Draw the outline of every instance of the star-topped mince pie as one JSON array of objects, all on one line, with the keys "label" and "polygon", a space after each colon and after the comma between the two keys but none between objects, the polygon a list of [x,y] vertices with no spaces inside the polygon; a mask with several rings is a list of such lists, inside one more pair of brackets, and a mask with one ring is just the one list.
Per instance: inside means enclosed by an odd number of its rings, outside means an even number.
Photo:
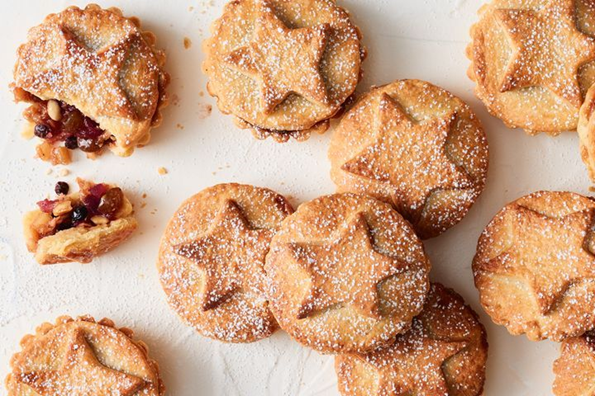
[{"label": "star-topped mince pie", "polygon": [[480,21],[471,28],[472,42],[468,48],[467,55],[473,61],[468,74],[476,83],[476,94],[486,105],[491,113],[501,119],[509,126],[522,128],[531,134],[541,132],[556,133],[576,130],[579,110],[586,91],[595,81],[595,27],[591,22],[594,16],[590,0],[541,0],[529,2],[522,0],[494,0],[480,9]]},{"label": "star-topped mince pie", "polygon": [[170,304],[183,320],[206,336],[228,342],[252,342],[269,336],[278,327],[269,309],[268,292],[264,267],[265,257],[269,250],[270,242],[283,219],[294,211],[286,199],[271,190],[238,184],[222,184],[207,189],[192,197],[182,204],[168,225],[162,240],[159,256],[158,268],[162,285],[167,295]]},{"label": "star-topped mince pie", "polygon": [[365,354],[345,354],[337,356],[335,362],[340,391],[343,395],[356,396],[393,396],[415,395],[432,396],[459,395],[478,396],[482,394],[485,377],[485,368],[488,347],[485,330],[474,311],[464,303],[463,299],[453,291],[439,284],[432,284],[428,299],[421,314],[415,318],[410,331],[403,335],[399,335],[393,345]]},{"label": "star-topped mince pie", "polygon": [[6,381],[9,396],[87,396],[91,395],[146,396],[161,396],[166,391],[160,378],[158,364],[148,357],[148,348],[144,342],[135,339],[132,330],[125,328],[117,329],[111,320],[105,318],[96,323],[91,317],[81,317],[76,320],[68,317],[59,317],[55,324],[45,323],[38,327],[35,334],[25,336],[21,342],[22,351],[13,356],[11,362],[12,370]]},{"label": "star-topped mince pie", "polygon": [[361,76],[360,66],[365,53],[360,43],[360,33],[350,20],[347,12],[329,0],[300,1],[278,0],[241,0],[228,3],[221,18],[215,22],[212,29],[214,35],[204,43],[203,47],[207,57],[202,69],[209,78],[208,89],[211,95],[215,96],[222,113],[235,115],[239,127],[252,129],[256,137],[263,138],[271,135],[278,141],[285,141],[292,137],[301,140],[307,139],[312,131],[323,132],[327,130],[330,118],[338,114],[352,95]]},{"label": "star-topped mince pie", "polygon": [[407,222],[389,205],[373,198],[351,194],[339,194],[323,197],[301,205],[296,213],[284,220],[278,233],[273,237],[265,268],[271,283],[271,308],[280,326],[299,342],[322,352],[341,352],[366,351],[389,344],[397,334],[404,332],[410,327],[412,318],[421,311],[429,287],[428,276],[430,265],[421,243]]},{"label": "star-topped mince pie", "polygon": [[466,104],[446,91],[425,82],[414,80],[404,80],[374,89],[359,100],[344,117],[333,135],[329,152],[331,163],[331,177],[337,185],[339,192],[347,191],[370,195],[392,204],[412,225],[421,238],[430,238],[438,235],[461,220],[483,190],[488,166],[488,147],[486,137],[479,120]]},{"label": "star-topped mince pie", "polygon": [[41,264],[51,264],[75,261],[83,263],[89,263],[96,257],[114,248],[130,237],[137,227],[137,222],[133,215],[133,208],[120,187],[104,183],[98,183],[77,179],[80,191],[69,194],[69,185],[64,182],[58,182],[55,189],[58,196],[54,199],[45,199],[38,202],[38,209],[26,213],[23,219],[25,238],[29,251],[35,254],[35,259]]},{"label": "star-topped mince pie", "polygon": [[593,253],[595,245],[592,233],[595,217],[595,203],[592,199],[576,194],[564,192],[537,192],[514,201],[503,208],[490,223],[481,235],[473,265],[476,286],[479,290],[482,305],[496,323],[505,325],[512,334],[525,334],[532,340],[548,339],[559,341],[567,337],[578,336],[595,326],[595,302],[592,297],[595,290],[595,257]]},{"label": "star-topped mince pie", "polygon": [[553,370],[556,376],[553,388],[554,395],[559,396],[574,396],[578,395],[591,396],[595,395],[595,340],[593,332],[590,332],[580,337],[575,337],[567,339],[562,342],[560,356],[554,363]]},{"label": "star-topped mince pie", "polygon": [[120,156],[129,156],[135,148],[149,142],[151,129],[159,125],[161,121],[161,109],[167,103],[165,90],[169,77],[163,70],[166,55],[155,48],[156,37],[151,33],[141,30],[139,19],[124,17],[118,8],[103,9],[96,5],[90,5],[83,9],[70,7],[60,13],[48,15],[42,24],[30,30],[27,42],[19,47],[14,72],[13,88],[16,101],[30,103],[23,115],[33,129],[33,134],[44,141],[37,148],[38,157],[56,164],[70,162],[70,150],[79,149],[91,156],[98,155],[105,146]]}]

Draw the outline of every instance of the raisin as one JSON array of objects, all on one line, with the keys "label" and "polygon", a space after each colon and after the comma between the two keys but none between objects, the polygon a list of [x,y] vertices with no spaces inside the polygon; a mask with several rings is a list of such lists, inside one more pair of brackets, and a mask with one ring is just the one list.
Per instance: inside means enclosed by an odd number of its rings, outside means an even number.
[{"label": "raisin", "polygon": [[65,147],[71,150],[78,148],[78,141],[76,136],[69,136],[69,137],[65,139]]},{"label": "raisin", "polygon": [[117,187],[109,189],[106,194],[101,198],[97,211],[109,219],[114,219],[116,214],[121,207],[123,202],[123,194],[121,189]]},{"label": "raisin", "polygon": [[71,213],[71,221],[73,224],[77,224],[86,220],[88,213],[88,211],[86,207],[81,205],[74,208]]},{"label": "raisin", "polygon": [[68,183],[61,181],[60,181],[56,183],[55,190],[56,194],[60,195],[64,195],[68,194],[69,190],[69,186]]},{"label": "raisin", "polygon": [[40,138],[45,138],[49,135],[50,131],[50,129],[47,125],[43,124],[37,124],[36,126],[35,124],[34,132],[35,136],[39,137]]}]

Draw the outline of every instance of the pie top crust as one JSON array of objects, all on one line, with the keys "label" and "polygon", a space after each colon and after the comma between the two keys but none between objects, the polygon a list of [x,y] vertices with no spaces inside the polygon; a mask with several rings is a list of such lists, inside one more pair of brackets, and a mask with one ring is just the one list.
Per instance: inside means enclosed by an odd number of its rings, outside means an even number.
[{"label": "pie top crust", "polygon": [[302,140],[308,137],[310,130],[326,131],[329,119],[337,114],[354,91],[361,76],[360,67],[364,54],[360,41],[360,33],[350,20],[347,12],[330,0],[297,1],[283,0],[239,0],[226,4],[222,17],[212,25],[212,38],[205,41],[203,47],[206,54],[203,70],[209,77],[208,90],[217,100],[219,108],[223,113],[235,115],[243,126],[253,128],[258,138],[270,135],[281,142],[292,136]]},{"label": "pie top crust", "polygon": [[568,337],[577,336],[595,327],[595,303],[592,298],[595,288],[595,267],[594,242],[592,232],[595,213],[595,203],[592,199],[570,192],[538,192],[519,199],[505,206],[494,218],[481,235],[473,265],[476,286],[479,290],[481,303],[487,312],[497,324],[505,325],[511,334],[526,334],[530,340],[548,339],[558,341]]},{"label": "pie top crust", "polygon": [[8,396],[81,396],[96,395],[145,396],[161,396],[166,392],[160,377],[158,364],[149,358],[146,344],[133,338],[133,332],[126,328],[116,328],[111,320],[105,318],[96,323],[92,317],[81,317],[74,319],[67,317],[59,317],[55,324],[45,323],[38,327],[35,334],[25,336],[21,342],[21,351],[13,356],[11,360],[12,370],[6,380]]},{"label": "pie top crust", "polygon": [[592,23],[595,13],[590,0],[538,0],[528,2],[524,0],[494,0],[480,9],[480,21],[471,28],[472,42],[468,48],[467,55],[473,61],[468,74],[476,83],[476,94],[486,105],[491,113],[502,120],[511,128],[523,128],[529,133],[547,132],[553,134],[565,131],[574,131],[577,127],[579,109],[583,101],[583,96],[595,81],[595,27]]},{"label": "pie top crust", "polygon": [[394,345],[365,354],[348,354],[336,356],[335,363],[341,394],[352,396],[417,395],[431,396],[458,395],[478,396],[482,394],[484,381],[488,348],[485,330],[474,311],[464,303],[463,299],[452,290],[435,283],[431,287],[428,299],[421,314],[414,319],[411,330],[405,334],[398,336]]},{"label": "pie top crust", "polygon": [[368,197],[351,194],[337,194],[322,197],[301,205],[295,213],[284,220],[278,233],[273,237],[265,268],[271,284],[271,308],[280,326],[299,342],[323,353],[338,352],[367,351],[390,343],[396,335],[409,329],[412,318],[421,311],[429,287],[428,276],[430,265],[421,243],[407,222],[387,204]]},{"label": "pie top crust", "polygon": [[269,336],[277,329],[277,324],[269,310],[267,282],[263,267],[272,237],[283,219],[294,211],[286,199],[271,190],[246,185],[232,184],[221,184],[206,189],[184,202],[170,221],[163,236],[159,253],[158,267],[161,283],[171,306],[185,322],[192,326],[203,335],[226,342],[253,342]]},{"label": "pie top crust", "polygon": [[448,92],[429,83],[417,80],[402,80],[374,89],[359,100],[343,118],[334,132],[329,149],[329,157],[331,161],[331,176],[340,192],[351,192],[370,195],[392,204],[412,225],[421,238],[435,237],[461,220],[483,190],[488,170],[488,146],[486,136],[480,121],[468,105]]},{"label": "pie top crust", "polygon": [[595,340],[592,333],[588,333],[580,337],[575,337],[567,339],[562,342],[560,356],[554,363],[553,370],[556,376],[553,388],[553,392],[555,396],[573,396],[580,395],[591,396],[595,394]]},{"label": "pie top crust", "polygon": [[161,120],[160,110],[167,102],[165,90],[169,77],[164,71],[165,54],[154,47],[156,39],[153,33],[141,31],[140,22],[136,17],[126,18],[118,8],[103,9],[96,5],[90,5],[83,9],[73,6],[59,13],[47,16],[43,23],[29,30],[27,42],[19,47],[14,72],[14,88],[23,90],[43,100],[56,99],[74,106],[86,116],[97,122],[102,129],[110,133],[115,140],[109,147],[117,154],[123,156],[130,155],[136,146],[146,144],[149,140],[150,129],[160,124]]}]

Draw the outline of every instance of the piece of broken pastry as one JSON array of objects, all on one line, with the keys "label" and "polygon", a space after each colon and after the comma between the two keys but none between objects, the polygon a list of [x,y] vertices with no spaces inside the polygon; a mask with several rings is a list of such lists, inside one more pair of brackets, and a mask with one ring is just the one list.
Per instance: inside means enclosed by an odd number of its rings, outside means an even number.
[{"label": "piece of broken pastry", "polygon": [[68,195],[68,185],[60,181],[56,186],[57,199],[45,199],[37,203],[39,208],[25,214],[23,222],[26,243],[29,251],[35,254],[35,259],[41,264],[51,264],[69,262],[89,263],[96,257],[114,248],[130,237],[137,227],[137,222],[133,215],[133,206],[118,186],[102,183],[97,184],[77,178],[80,191]]},{"label": "piece of broken pastry", "polygon": [[28,34],[28,41],[18,48],[12,87],[16,101],[30,103],[24,114],[33,134],[44,141],[37,149],[38,157],[54,164],[70,162],[70,150],[79,149],[91,156],[98,155],[105,146],[119,156],[129,156],[135,148],[148,143],[151,129],[159,125],[161,121],[161,109],[167,104],[166,87],[170,76],[163,70],[165,54],[155,48],[156,35],[141,29],[139,20],[134,17],[126,18],[118,8],[103,9],[96,5],[90,5],[85,8],[70,7],[60,13],[48,15],[43,23],[31,29]]}]

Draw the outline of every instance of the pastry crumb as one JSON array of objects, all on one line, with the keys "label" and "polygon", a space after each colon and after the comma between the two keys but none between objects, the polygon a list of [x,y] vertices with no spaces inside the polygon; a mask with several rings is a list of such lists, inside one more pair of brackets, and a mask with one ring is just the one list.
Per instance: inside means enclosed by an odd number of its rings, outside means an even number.
[{"label": "pastry crumb", "polygon": [[177,129],[183,130],[185,128],[183,124],[179,123],[177,123],[176,126]]},{"label": "pastry crumb", "polygon": [[199,109],[197,113],[199,119],[204,119],[210,116],[212,112],[212,105],[208,104],[203,104],[199,103]]},{"label": "pastry crumb", "polygon": [[31,140],[34,136],[34,124],[30,122],[27,122],[23,127],[21,134],[22,137],[27,140]]},{"label": "pastry crumb", "polygon": [[183,43],[185,49],[189,49],[192,45],[192,42],[190,38],[184,36]]},{"label": "pastry crumb", "polygon": [[167,169],[163,167],[159,167],[158,170],[158,174],[160,175],[164,175],[168,174],[168,173]]},{"label": "pastry crumb", "polygon": [[71,173],[70,172],[67,168],[64,168],[59,171],[58,176],[63,177],[67,176]]}]

